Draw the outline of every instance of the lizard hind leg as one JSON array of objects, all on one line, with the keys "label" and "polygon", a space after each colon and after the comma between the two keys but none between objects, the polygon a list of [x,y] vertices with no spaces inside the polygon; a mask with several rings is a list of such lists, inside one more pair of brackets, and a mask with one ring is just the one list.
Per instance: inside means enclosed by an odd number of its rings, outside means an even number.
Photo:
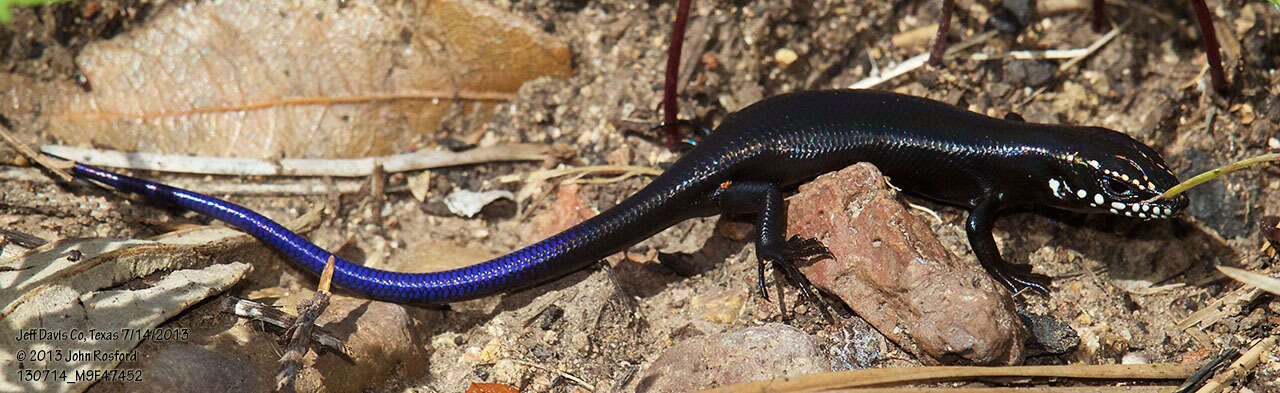
[{"label": "lizard hind leg", "polygon": [[722,212],[731,214],[756,213],[756,237],[755,246],[759,264],[758,271],[758,283],[763,298],[769,299],[764,277],[764,266],[767,262],[785,273],[801,291],[804,297],[816,305],[828,320],[834,320],[828,310],[828,306],[820,296],[814,292],[814,286],[796,267],[796,262],[809,262],[819,258],[833,258],[829,250],[817,240],[795,236],[784,242],[786,212],[782,194],[776,185],[767,182],[751,181],[733,181],[724,183],[712,196]]},{"label": "lizard hind leg", "polygon": [[828,248],[815,238],[802,238],[798,236],[792,236],[782,247],[782,257],[773,261],[774,268],[779,268],[786,273],[791,280],[801,291],[804,297],[818,309],[828,321],[835,321],[829,310],[832,306],[816,291],[817,287],[799,270],[796,264],[801,262],[808,263],[823,259],[836,259]]},{"label": "lizard hind leg", "polygon": [[792,237],[783,244],[780,257],[776,256],[762,257],[758,260],[758,283],[762,296],[766,301],[770,301],[765,280],[765,268],[767,263],[772,263],[775,268],[785,272],[797,287],[801,289],[805,296],[811,300],[820,300],[820,297],[811,292],[811,288],[817,288],[794,266],[799,262],[808,263],[823,259],[836,259],[828,248],[815,238],[802,238],[797,235]]}]

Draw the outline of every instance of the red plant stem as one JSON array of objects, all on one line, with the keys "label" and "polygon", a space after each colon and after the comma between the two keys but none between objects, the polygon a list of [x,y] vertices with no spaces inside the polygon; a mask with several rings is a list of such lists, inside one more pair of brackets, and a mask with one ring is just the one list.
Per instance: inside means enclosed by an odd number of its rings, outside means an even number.
[{"label": "red plant stem", "polygon": [[1095,33],[1099,33],[1102,32],[1103,24],[1105,17],[1105,0],[1093,0],[1092,5],[1093,16],[1092,17],[1092,28]]},{"label": "red plant stem", "polygon": [[665,75],[663,103],[663,122],[667,145],[668,149],[673,149],[679,137],[679,132],[676,125],[678,114],[677,89],[683,42],[688,18],[691,0],[679,0],[676,19],[674,23],[671,41],[669,45],[668,56]]},{"label": "red plant stem", "polygon": [[1210,69],[1211,80],[1214,90],[1221,94],[1225,95],[1229,92],[1222,63],[1219,44],[1211,17],[1204,0],[1191,0],[1190,2],[1195,12],[1198,23],[1201,31],[1203,43]]},{"label": "red plant stem", "polygon": [[944,0],[943,5],[942,14],[939,20],[937,33],[933,47],[930,54],[929,64],[935,66],[941,65],[943,56],[948,46],[947,37],[949,33],[951,19],[955,4],[955,0]]}]

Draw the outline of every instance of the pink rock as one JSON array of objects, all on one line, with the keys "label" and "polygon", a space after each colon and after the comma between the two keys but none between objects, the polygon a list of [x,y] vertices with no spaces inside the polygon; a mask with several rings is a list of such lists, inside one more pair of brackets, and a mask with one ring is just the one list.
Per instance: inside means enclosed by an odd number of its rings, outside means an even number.
[{"label": "pink rock", "polygon": [[1024,331],[1018,319],[1010,296],[973,260],[960,260],[945,249],[925,222],[908,212],[873,165],[862,163],[820,177],[800,187],[798,194],[790,200],[788,224],[789,235],[819,238],[836,258],[819,261],[801,269],[816,286],[839,297],[859,315],[887,336],[928,364],[947,363],[994,365],[1020,363],[1023,358]]}]

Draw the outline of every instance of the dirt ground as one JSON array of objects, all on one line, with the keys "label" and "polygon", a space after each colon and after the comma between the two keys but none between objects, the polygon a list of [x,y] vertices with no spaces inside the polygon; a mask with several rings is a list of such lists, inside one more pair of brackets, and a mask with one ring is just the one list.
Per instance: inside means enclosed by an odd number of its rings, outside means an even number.
[{"label": "dirt ground", "polygon": [[[1112,1],[1108,9],[1111,23],[1126,26],[1116,38],[1072,68],[1057,71],[1066,60],[974,60],[970,54],[1024,50],[1085,48],[1103,35],[1090,30],[1087,10],[1032,17],[1020,33],[998,35],[938,67],[924,67],[877,87],[932,98],[996,117],[1015,111],[1031,122],[1097,125],[1120,130],[1158,149],[1182,178],[1232,161],[1280,149],[1280,10],[1263,1],[1210,0],[1235,93],[1225,98],[1208,91],[1199,31],[1185,2],[1160,0],[1153,3]],[[1177,324],[1192,314],[1238,294],[1241,285],[1215,272],[1213,265],[1226,265],[1275,275],[1276,260],[1260,254],[1262,217],[1280,215],[1280,169],[1245,170],[1188,192],[1193,203],[1184,216],[1167,222],[1142,222],[1116,217],[1045,211],[1013,212],[998,222],[996,235],[1005,257],[1056,277],[1051,296],[1024,296],[1025,309],[1070,323],[1086,343],[1071,354],[1028,358],[1036,364],[1202,361],[1224,348],[1273,334],[1280,323],[1280,301],[1266,294],[1217,320],[1183,329]],[[572,53],[573,77],[527,82],[514,100],[496,106],[483,122],[469,116],[446,120],[446,127],[422,138],[427,146],[445,138],[467,139],[480,130],[499,141],[554,144],[575,152],[566,162],[573,165],[616,163],[660,167],[679,157],[631,133],[660,121],[659,102],[674,2],[549,0],[495,1],[567,43]],[[936,21],[941,1],[774,1],[694,2],[680,115],[713,127],[729,112],[760,99],[789,91],[845,87],[925,51],[928,39],[894,45],[892,38]],[[539,344],[530,332],[502,342],[510,349],[590,381],[610,381],[604,386],[634,386],[633,376],[663,348],[688,335],[716,333],[778,320],[824,337],[835,335],[817,312],[801,305],[787,314],[755,295],[752,246],[714,218],[688,222],[630,250],[636,256],[655,250],[685,250],[660,264],[610,259],[620,288],[596,287],[600,310],[619,306],[610,301],[618,290],[637,303],[635,316],[564,322],[563,329],[592,322],[590,351],[581,352]],[[417,202],[406,192],[388,193],[383,200],[364,193],[322,197],[235,197],[236,201],[273,217],[290,217],[318,202],[330,207],[321,226],[307,236],[347,257],[413,260],[433,246],[469,250],[479,258],[498,255],[529,243],[531,220],[555,201],[555,189],[545,188],[524,206],[493,208],[477,219],[462,219]],[[77,81],[75,56],[82,47],[146,23],[158,11],[187,1],[79,1],[16,11],[16,23],[0,30],[0,71],[40,80]],[[70,190],[47,182],[7,181],[4,187],[30,189],[30,198],[0,201],[5,220],[0,227],[51,239],[78,237],[149,237],[181,223],[208,223],[207,219],[133,202],[130,212],[79,215]],[[443,312],[432,338],[482,344],[493,338],[492,321],[529,304],[540,294],[576,284],[596,270],[511,295],[494,305]],[[496,182],[499,176],[536,170],[536,163],[478,165],[433,171],[431,194],[436,200],[456,188],[517,190],[521,185]],[[454,391],[466,380],[486,380],[491,369],[451,370],[434,355],[429,377],[398,382],[391,390]],[[929,221],[952,253],[972,260],[963,232],[964,210],[913,199],[941,215]],[[643,177],[581,187],[578,198],[600,212],[646,184]],[[962,2],[953,25],[955,39],[964,40],[986,31],[995,4]],[[26,142],[57,143],[24,117],[0,120]],[[1201,242],[1209,258],[1195,259],[1152,251],[1177,242]],[[1260,371],[1246,384],[1254,391],[1276,390],[1274,364],[1269,374]],[[724,319],[710,312],[725,299],[746,302],[742,313]],[[530,383],[528,390],[573,391],[575,384],[556,379]],[[290,266],[281,282],[310,287],[312,276]],[[200,176],[142,175],[177,183],[199,181]],[[911,360],[888,355],[875,365],[913,364]],[[391,188],[405,183],[405,175],[388,178]],[[116,202],[118,195],[96,193],[102,199]],[[794,307],[794,288],[786,287]]]}]

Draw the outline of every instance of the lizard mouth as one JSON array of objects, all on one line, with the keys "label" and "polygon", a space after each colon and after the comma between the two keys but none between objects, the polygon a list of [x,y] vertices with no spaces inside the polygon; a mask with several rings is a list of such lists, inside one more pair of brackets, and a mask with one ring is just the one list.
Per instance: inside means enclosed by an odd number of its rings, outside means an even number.
[{"label": "lizard mouth", "polygon": [[1180,195],[1171,199],[1162,199],[1156,198],[1132,202],[1111,202],[1108,206],[1110,213],[1143,219],[1163,219],[1171,217],[1175,215],[1188,206],[1189,202],[1188,198],[1184,195]]}]

